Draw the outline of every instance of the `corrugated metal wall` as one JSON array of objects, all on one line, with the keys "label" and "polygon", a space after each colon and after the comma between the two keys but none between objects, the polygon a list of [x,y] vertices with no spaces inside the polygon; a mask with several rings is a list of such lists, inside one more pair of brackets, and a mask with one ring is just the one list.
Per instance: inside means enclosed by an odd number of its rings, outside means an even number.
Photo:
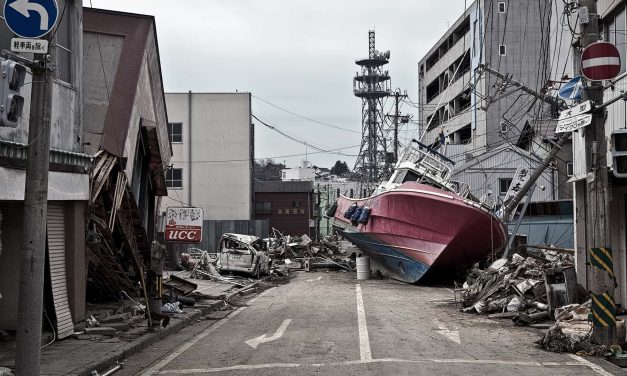
[{"label": "corrugated metal wall", "polygon": [[[473,195],[480,197],[490,190],[495,196],[499,196],[499,179],[513,178],[517,168],[520,165],[532,168],[536,167],[539,163],[512,150],[506,149],[483,160],[476,164],[455,173],[452,179],[468,184]],[[538,180],[537,184],[544,187],[544,190],[536,189],[532,197],[532,201],[536,202],[541,201],[549,201],[554,200],[552,190],[553,184],[558,185],[557,179],[553,180],[552,177],[553,172],[548,168]]]},{"label": "corrugated metal wall", "polygon": [[65,245],[65,220],[63,202],[50,202],[48,206],[47,219],[47,231],[50,273],[51,277],[51,286],[54,305],[57,337],[60,339],[65,338],[73,334],[74,330],[73,322],[69,308],[66,276]]}]

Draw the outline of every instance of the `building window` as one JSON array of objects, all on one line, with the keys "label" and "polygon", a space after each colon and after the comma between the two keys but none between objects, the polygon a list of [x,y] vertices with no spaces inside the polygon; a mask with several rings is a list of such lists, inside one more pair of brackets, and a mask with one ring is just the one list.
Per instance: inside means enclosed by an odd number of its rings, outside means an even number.
[{"label": "building window", "polygon": [[499,55],[502,56],[506,56],[506,45],[499,45]]},{"label": "building window", "polygon": [[569,176],[573,176],[574,174],[574,167],[573,162],[567,162],[566,169],[567,175]]},{"label": "building window", "polygon": [[505,122],[500,122],[500,131],[501,133],[505,133],[508,132],[508,124]]},{"label": "building window", "polygon": [[625,34],[626,16],[625,6],[617,8],[621,10],[612,16],[604,17],[604,40],[613,44],[616,46],[619,52],[621,68],[620,69],[620,73],[624,73],[626,70],[626,60],[627,58],[626,53],[627,35]]},{"label": "building window", "polygon": [[502,178],[500,179],[499,180],[499,194],[501,195],[505,195],[508,191],[511,184],[512,180],[511,178]]},{"label": "building window", "polygon": [[181,143],[183,142],[182,135],[182,123],[178,122],[180,123],[168,123],[168,131],[169,139],[171,143]]},{"label": "building window", "polygon": [[473,23],[473,36],[472,55],[473,57],[477,55],[477,41],[479,37],[477,34],[478,22],[476,19]]},{"label": "building window", "polygon": [[273,203],[269,202],[256,202],[255,205],[255,213],[258,214],[272,214],[271,204]]},{"label": "building window", "polygon": [[300,206],[300,201],[293,201],[292,203],[292,207],[295,208],[299,208]]},{"label": "building window", "polygon": [[286,172],[284,171],[282,171],[282,179],[285,179],[286,177]]},{"label": "building window", "polygon": [[59,12],[64,15],[58,22],[57,29],[55,33],[56,52],[56,58],[58,79],[67,83],[71,84],[73,83],[72,64],[72,29],[71,27],[73,2],[69,0],[59,0],[58,2],[59,8]]},{"label": "building window", "polygon": [[498,2],[498,12],[501,13],[505,13],[506,11],[506,6],[505,2]]},{"label": "building window", "polygon": [[183,180],[182,172],[183,168],[174,168],[166,170],[166,186],[169,188],[182,188],[182,178]]}]

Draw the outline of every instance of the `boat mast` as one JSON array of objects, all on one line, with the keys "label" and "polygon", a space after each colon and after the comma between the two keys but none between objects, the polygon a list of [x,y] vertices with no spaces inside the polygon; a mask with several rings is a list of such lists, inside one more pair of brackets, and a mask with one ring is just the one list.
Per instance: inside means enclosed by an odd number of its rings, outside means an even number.
[{"label": "boat mast", "polygon": [[[570,132],[565,132],[559,136],[553,147],[540,164],[532,173],[530,177],[512,199],[504,204],[501,218],[505,219],[509,218],[510,214],[519,204],[544,171],[554,159],[557,154],[570,136]],[[512,85],[518,88],[524,92],[537,98],[547,103],[557,107],[560,111],[568,108],[564,103],[544,93],[539,93],[512,79],[512,74],[504,74],[491,68],[485,64],[480,64],[478,69],[481,69],[496,76],[504,81],[504,83]]]}]

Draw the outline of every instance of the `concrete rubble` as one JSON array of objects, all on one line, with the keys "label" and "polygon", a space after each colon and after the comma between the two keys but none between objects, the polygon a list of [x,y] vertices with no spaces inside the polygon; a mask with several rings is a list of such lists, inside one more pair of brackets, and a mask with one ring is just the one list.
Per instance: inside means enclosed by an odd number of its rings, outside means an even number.
[{"label": "concrete rubble", "polygon": [[356,255],[349,255],[341,245],[339,239],[336,235],[323,237],[317,242],[312,240],[306,234],[300,237],[284,236],[274,229],[274,237],[265,239],[268,244],[269,253],[273,263],[273,270],[281,272],[287,269],[310,271],[316,269],[336,269],[348,271],[355,271],[355,259]]},{"label": "concrete rubble", "polygon": [[[547,287],[547,272],[556,271],[570,275],[574,272],[574,259],[571,254],[548,250],[542,250],[538,252],[526,251],[526,257],[516,253],[507,259],[499,259],[483,271],[477,264],[469,272],[466,280],[461,288],[456,291],[461,293],[461,300],[463,311],[469,313],[485,314],[492,318],[505,318],[510,319],[519,324],[533,324],[550,319],[551,297],[554,293],[551,284]],[[569,303],[575,303],[577,299],[576,281],[573,281],[570,291],[560,291],[560,298]]]},{"label": "concrete rubble", "polygon": [[[456,295],[461,294],[462,312],[481,314],[493,319],[511,319],[516,325],[525,325],[548,330],[538,344],[548,351],[576,353],[582,355],[608,355],[615,351],[595,343],[592,336],[592,323],[590,319],[591,302],[582,287],[576,284],[573,255],[565,250],[551,250],[552,247],[540,248],[536,251],[526,250],[513,254],[509,259],[499,259],[486,268],[481,270],[477,264],[471,269],[462,287],[456,289]],[[618,319],[619,337],[625,339],[625,322]]]}]

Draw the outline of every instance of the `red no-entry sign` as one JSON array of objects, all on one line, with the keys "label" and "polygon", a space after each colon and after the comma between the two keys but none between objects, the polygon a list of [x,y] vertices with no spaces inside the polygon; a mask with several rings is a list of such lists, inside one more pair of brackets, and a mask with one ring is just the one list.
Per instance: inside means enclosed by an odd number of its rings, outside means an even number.
[{"label": "red no-entry sign", "polygon": [[606,42],[597,42],[590,45],[584,49],[581,59],[582,73],[586,78],[593,81],[610,80],[616,77],[620,72],[621,64],[619,51],[617,49],[613,44]]}]

